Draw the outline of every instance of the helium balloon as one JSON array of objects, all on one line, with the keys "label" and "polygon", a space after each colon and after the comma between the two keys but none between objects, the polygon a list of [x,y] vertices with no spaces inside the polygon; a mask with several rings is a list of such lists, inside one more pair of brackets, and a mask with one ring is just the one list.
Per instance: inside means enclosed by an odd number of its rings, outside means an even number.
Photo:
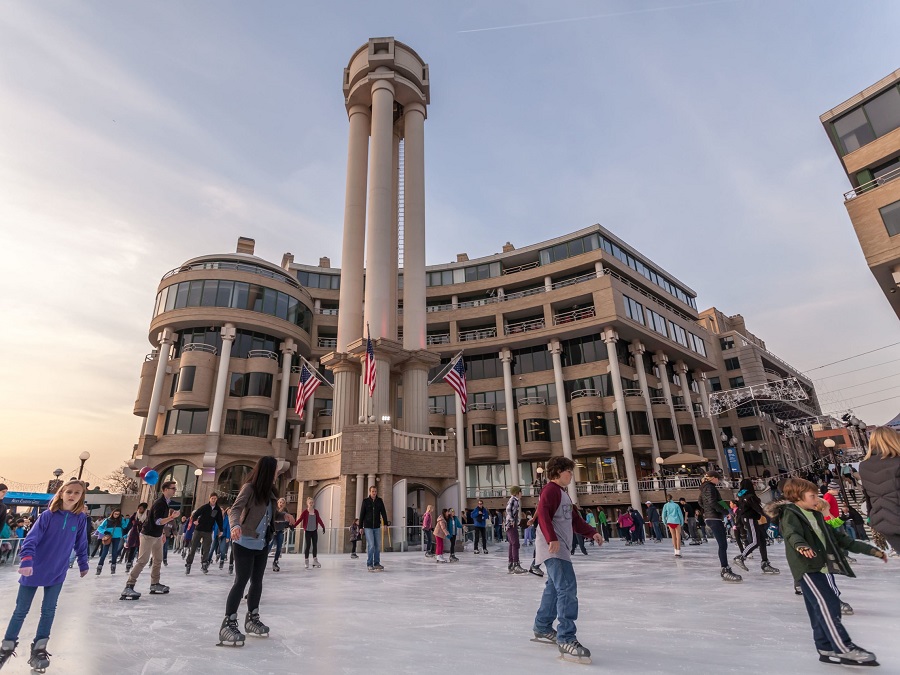
[{"label": "helium balloon", "polygon": [[159,475],[156,471],[152,469],[146,473],[144,477],[144,481],[149,485],[155,485],[159,479]]},{"label": "helium balloon", "polygon": [[139,472],[139,476],[143,479],[146,475],[148,472],[152,470],[151,467],[143,467]]}]

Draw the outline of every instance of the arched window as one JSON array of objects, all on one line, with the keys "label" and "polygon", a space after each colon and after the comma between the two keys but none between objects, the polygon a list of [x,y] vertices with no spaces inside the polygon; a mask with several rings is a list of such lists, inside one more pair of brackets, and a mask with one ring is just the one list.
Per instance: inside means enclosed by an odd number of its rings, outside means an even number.
[{"label": "arched window", "polygon": [[230,505],[234,502],[241,488],[248,478],[254,467],[247,465],[235,465],[225,469],[220,473],[217,481],[216,490],[221,500]]},{"label": "arched window", "polygon": [[177,502],[181,503],[183,513],[190,513],[193,509],[196,482],[196,476],[194,475],[195,467],[188,464],[177,464],[167,468],[162,471],[157,486],[169,481],[175,481],[177,489],[173,499]]}]

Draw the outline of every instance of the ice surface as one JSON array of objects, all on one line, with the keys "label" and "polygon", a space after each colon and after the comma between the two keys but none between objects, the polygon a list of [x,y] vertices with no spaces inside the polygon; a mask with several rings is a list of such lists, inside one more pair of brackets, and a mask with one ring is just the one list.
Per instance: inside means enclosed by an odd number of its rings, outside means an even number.
[{"label": "ice surface", "polygon": [[[579,587],[578,639],[593,651],[594,664],[587,666],[560,662],[554,646],[530,642],[532,622],[544,582],[533,575],[506,575],[506,549],[495,546],[489,555],[460,554],[460,563],[441,565],[416,553],[383,555],[384,573],[367,573],[364,557],[321,556],[322,569],[305,571],[301,555],[284,555],[280,573],[266,572],[260,618],[272,628],[270,639],[250,639],[242,649],[214,646],[232,578],[214,564],[205,576],[197,566],[185,577],[180,556],[172,553],[161,579],[173,589],[169,595],[149,595],[149,568],[144,571],[136,587],[144,596],[136,602],[118,600],[126,578],[121,564],[116,575],[79,577],[73,569],[63,589],[49,648],[53,656],[49,673],[72,675],[100,673],[131,674],[367,673],[371,674],[472,672],[481,675],[593,672],[616,673],[762,673],[768,675],[840,672],[845,668],[819,663],[802,598],[795,596],[781,545],[769,555],[781,576],[762,576],[756,555],[742,585],[721,582],[713,544],[683,548],[684,559],[676,560],[668,543],[631,547],[616,541],[574,558]],[[837,578],[844,598],[857,612],[843,621],[855,642],[879,655],[880,673],[900,673],[900,558],[887,563],[857,555],[857,579]],[[5,666],[3,675],[28,672],[26,651],[37,622],[40,593],[20,637],[19,655]],[[9,566],[0,567],[0,623],[4,629],[13,608],[18,577]],[[523,548],[522,563],[531,558],[531,548]]]}]

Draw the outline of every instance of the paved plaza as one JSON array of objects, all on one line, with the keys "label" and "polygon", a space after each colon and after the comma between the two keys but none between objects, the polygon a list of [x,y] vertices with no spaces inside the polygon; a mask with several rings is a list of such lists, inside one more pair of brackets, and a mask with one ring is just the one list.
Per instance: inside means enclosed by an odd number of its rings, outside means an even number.
[{"label": "paved plaza", "polygon": [[[161,579],[173,589],[168,596],[148,595],[149,570],[145,570],[136,588],[145,595],[137,602],[120,601],[124,567],[114,576],[70,576],[63,590],[49,648],[52,655],[51,673],[173,674],[407,673],[468,671],[492,674],[570,672],[583,668],[610,673],[825,673],[844,668],[818,663],[802,598],[794,595],[781,546],[769,557],[784,572],[779,576],[762,576],[754,564],[741,585],[727,585],[719,580],[714,546],[685,547],[683,560],[674,560],[669,545],[649,543],[637,548],[614,542],[575,557],[580,606],[577,637],[592,650],[594,663],[588,667],[559,661],[555,647],[530,642],[532,621],[544,582],[531,575],[507,576],[505,549],[496,548],[487,556],[462,554],[459,564],[440,565],[417,554],[385,554],[385,573],[367,573],[364,558],[353,561],[347,556],[322,556],[322,569],[305,571],[301,556],[287,555],[278,574],[267,571],[260,615],[273,631],[269,640],[249,639],[242,649],[214,646],[232,577],[213,566],[209,574],[184,575],[180,556],[173,553]],[[857,612],[844,621],[852,638],[878,655],[884,673],[900,673],[900,643],[893,634],[900,618],[900,561],[893,557],[888,564],[858,555],[857,579],[837,578],[845,599]],[[3,675],[28,672],[26,650],[38,617],[34,609],[25,626],[18,656],[4,668]],[[17,577],[9,566],[0,568],[0,608],[5,622],[11,612]]]}]

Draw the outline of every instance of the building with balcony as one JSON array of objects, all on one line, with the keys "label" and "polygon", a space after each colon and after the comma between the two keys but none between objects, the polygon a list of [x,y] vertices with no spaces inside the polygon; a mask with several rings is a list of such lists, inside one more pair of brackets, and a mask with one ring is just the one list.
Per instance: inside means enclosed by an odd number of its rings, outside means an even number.
[{"label": "building with balcony", "polygon": [[853,189],[844,194],[845,205],[869,267],[896,314],[900,317],[900,295],[897,291],[900,281],[900,181],[894,180],[900,176],[900,69],[820,116],[822,122]]}]

